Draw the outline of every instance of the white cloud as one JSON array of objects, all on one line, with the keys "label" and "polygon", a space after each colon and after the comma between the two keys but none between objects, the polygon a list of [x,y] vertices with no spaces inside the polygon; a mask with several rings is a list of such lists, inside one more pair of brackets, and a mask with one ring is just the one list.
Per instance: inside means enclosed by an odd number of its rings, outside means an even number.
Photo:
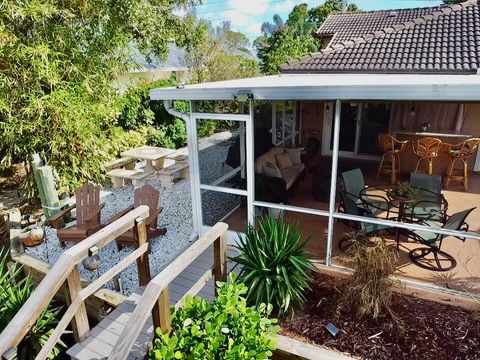
[{"label": "white cloud", "polygon": [[248,14],[256,16],[260,16],[269,10],[269,5],[266,1],[258,0],[229,0],[228,4],[228,8],[239,13]]}]

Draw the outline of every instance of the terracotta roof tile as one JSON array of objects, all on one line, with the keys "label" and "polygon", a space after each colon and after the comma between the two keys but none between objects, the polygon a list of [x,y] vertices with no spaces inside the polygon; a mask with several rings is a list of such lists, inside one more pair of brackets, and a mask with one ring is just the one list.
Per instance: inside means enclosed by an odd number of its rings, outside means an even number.
[{"label": "terracotta roof tile", "polygon": [[[396,10],[397,14],[393,19],[384,16],[390,11],[344,13],[331,15],[318,31],[324,34],[328,31],[337,31],[333,37],[332,45],[321,51],[300,59],[292,60],[281,67],[281,72],[334,72],[338,71],[361,72],[401,72],[407,70],[415,72],[433,73],[437,72],[460,73],[475,73],[480,62],[480,7],[477,0],[470,0],[461,4],[442,7]],[[402,18],[402,23],[397,21]]]}]

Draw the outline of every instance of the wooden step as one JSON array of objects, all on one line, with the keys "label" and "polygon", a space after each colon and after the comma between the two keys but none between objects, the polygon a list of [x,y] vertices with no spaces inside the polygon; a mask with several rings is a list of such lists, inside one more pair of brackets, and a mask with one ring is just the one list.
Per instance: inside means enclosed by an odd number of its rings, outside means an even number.
[{"label": "wooden step", "polygon": [[[135,293],[130,296],[126,300],[95,327],[91,332],[89,337],[82,342],[76,344],[71,348],[66,353],[74,360],[106,359],[110,354],[121,333],[127,325],[129,320],[144,289],[138,289]],[[128,359],[144,359],[154,335],[152,320],[149,318],[137,340],[132,350]]]},{"label": "wooden step", "polygon": [[[66,352],[72,359],[77,360],[106,359],[111,353],[120,335],[128,323],[136,305],[140,297],[143,292],[143,288],[140,288],[96,326],[91,332],[89,337],[81,343],[77,343]],[[172,282],[169,287],[170,303],[173,306],[183,298],[188,290],[196,283],[205,272],[213,266],[213,245],[207,249],[175,279]],[[132,350],[128,359],[144,359],[154,335],[153,327],[151,318],[150,317],[138,338]],[[209,301],[213,301],[215,297],[214,283],[214,279],[210,279],[198,295]],[[228,271],[232,271],[234,264],[228,261]],[[235,273],[239,271],[238,266]]]}]

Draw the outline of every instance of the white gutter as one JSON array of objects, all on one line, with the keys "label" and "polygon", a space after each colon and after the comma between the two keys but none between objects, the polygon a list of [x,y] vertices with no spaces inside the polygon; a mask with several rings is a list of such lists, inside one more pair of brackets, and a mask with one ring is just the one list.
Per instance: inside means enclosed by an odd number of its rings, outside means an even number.
[{"label": "white gutter", "polygon": [[188,122],[190,118],[190,115],[186,113],[183,113],[177,110],[173,107],[172,100],[164,100],[163,102],[166,111],[173,116],[181,119],[185,121],[186,122]]}]

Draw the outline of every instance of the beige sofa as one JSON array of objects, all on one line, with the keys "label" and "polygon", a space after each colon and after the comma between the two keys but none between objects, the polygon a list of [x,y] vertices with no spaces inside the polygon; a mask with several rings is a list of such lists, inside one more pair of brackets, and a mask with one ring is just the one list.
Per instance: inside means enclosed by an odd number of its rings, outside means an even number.
[{"label": "beige sofa", "polygon": [[255,162],[255,169],[256,173],[260,175],[264,175],[265,165],[266,167],[268,162],[272,165],[276,166],[279,170],[280,177],[285,181],[287,190],[291,188],[295,182],[301,175],[305,168],[305,165],[299,161],[301,156],[297,156],[295,160],[292,156],[291,159],[293,164],[289,167],[281,168],[280,167],[277,162],[277,155],[285,153],[285,149],[279,146],[271,149],[264,154],[258,157]]}]

